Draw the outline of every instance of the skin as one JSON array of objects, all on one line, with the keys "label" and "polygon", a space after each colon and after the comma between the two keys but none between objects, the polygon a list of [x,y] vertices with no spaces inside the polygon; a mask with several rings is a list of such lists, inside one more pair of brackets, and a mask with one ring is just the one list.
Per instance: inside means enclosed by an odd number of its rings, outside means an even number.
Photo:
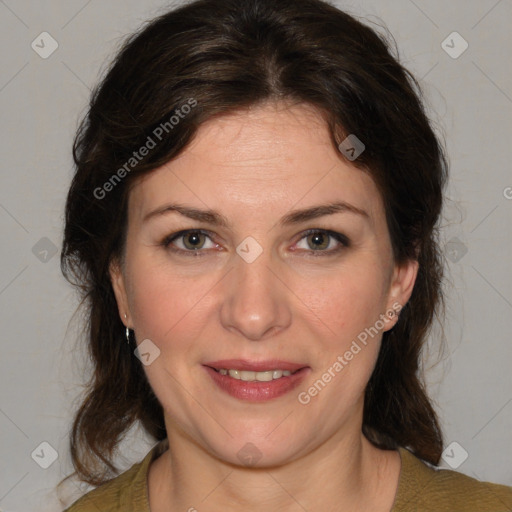
[{"label": "skin", "polygon": [[[170,449],[151,464],[148,481],[151,512],[174,510],[223,511],[301,511],[305,510],[390,511],[401,471],[398,451],[380,450],[368,442],[361,432],[364,392],[377,358],[383,332],[393,327],[397,319],[387,319],[383,328],[306,406],[296,396],[317,381],[357,337],[397,303],[404,306],[412,292],[418,269],[416,260],[399,266],[394,263],[382,199],[371,177],[355,167],[332,146],[325,122],[313,107],[302,104],[269,103],[205,122],[188,148],[178,158],[138,180],[130,193],[125,261],[111,264],[111,277],[122,320],[135,331],[137,343],[149,338],[160,350],[160,356],[144,368],[154,392],[163,405]],[[302,363],[312,369],[302,386],[283,396],[260,404],[236,399],[215,387],[201,363],[228,358],[258,360],[274,358]],[[282,227],[277,221],[294,210],[343,200],[367,212],[368,217],[344,211],[296,224]],[[155,216],[145,223],[144,216],[166,204],[177,203],[199,209],[219,211],[231,225],[226,227],[193,220],[175,212]],[[166,248],[159,243],[169,235],[185,229],[204,229],[212,234],[199,240],[202,256],[173,253],[170,247],[187,250],[197,239],[182,237]],[[235,250],[248,235],[254,238],[264,251],[254,262],[246,263]],[[318,242],[303,234],[310,229],[328,229],[345,235],[350,241],[348,248],[328,236]],[[236,453],[250,441],[262,455],[253,467],[243,466]]]}]

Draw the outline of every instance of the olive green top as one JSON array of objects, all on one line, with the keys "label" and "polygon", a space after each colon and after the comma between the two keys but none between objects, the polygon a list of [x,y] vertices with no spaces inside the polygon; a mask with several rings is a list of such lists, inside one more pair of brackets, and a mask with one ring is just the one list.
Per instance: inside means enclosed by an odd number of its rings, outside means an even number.
[{"label": "olive green top", "polygon": [[[404,448],[399,448],[402,464],[397,492],[391,512],[512,512],[512,487],[482,482],[451,470],[433,468]],[[91,491],[77,501],[63,512],[150,512],[148,495],[147,478],[150,463],[168,448],[167,439],[153,447],[143,460],[109,482]]]}]

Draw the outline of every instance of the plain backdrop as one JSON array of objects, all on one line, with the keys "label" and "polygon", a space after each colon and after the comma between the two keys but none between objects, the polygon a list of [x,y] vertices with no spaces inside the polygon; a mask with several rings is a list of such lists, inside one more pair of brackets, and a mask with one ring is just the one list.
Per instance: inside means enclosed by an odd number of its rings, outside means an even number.
[{"label": "plain backdrop", "polygon": [[[64,200],[72,174],[71,145],[78,121],[84,113],[91,90],[125,36],[172,4],[159,0],[38,0],[0,0],[0,36],[3,63],[0,70],[1,148],[0,199],[0,310],[2,339],[0,361],[0,511],[59,511],[53,488],[60,479],[71,472],[68,437],[73,411],[77,406],[88,369],[82,347],[76,343],[83,328],[79,315],[71,322],[77,303],[75,292],[60,275],[59,254],[62,238]],[[385,23],[398,43],[402,62],[423,81],[432,121],[445,140],[452,167],[443,222],[442,241],[447,259],[447,317],[444,329],[446,348],[436,366],[441,329],[433,331],[425,363],[429,389],[440,415],[451,466],[457,464],[457,470],[480,479],[512,485],[512,370],[512,277],[511,266],[512,244],[512,130],[512,76],[510,67],[512,2],[492,0],[368,0],[335,2],[339,6],[374,23]],[[124,469],[139,461],[153,444],[139,429],[133,429],[123,446],[119,465]],[[72,484],[68,492],[79,495],[80,489]],[[52,55],[41,57],[53,47],[59,45]]]}]

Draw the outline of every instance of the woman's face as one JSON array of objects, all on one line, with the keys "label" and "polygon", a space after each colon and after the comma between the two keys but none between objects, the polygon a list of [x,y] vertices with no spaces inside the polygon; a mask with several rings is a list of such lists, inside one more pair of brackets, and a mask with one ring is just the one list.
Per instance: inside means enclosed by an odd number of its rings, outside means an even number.
[{"label": "woman's face", "polygon": [[[397,322],[388,313],[405,305],[412,291],[417,270],[417,262],[395,267],[381,197],[372,179],[345,159],[331,144],[327,127],[313,107],[269,104],[203,123],[191,145],[176,159],[139,180],[130,194],[125,261],[121,269],[113,265],[111,271],[121,317],[134,330],[149,381],[164,409],[169,439],[179,435],[216,457],[235,464],[272,465],[293,460],[338,437],[361,436],[364,391],[376,361],[383,333]],[[268,371],[260,374],[224,375],[213,369]],[[281,370],[301,368],[297,373],[278,378]]]}]

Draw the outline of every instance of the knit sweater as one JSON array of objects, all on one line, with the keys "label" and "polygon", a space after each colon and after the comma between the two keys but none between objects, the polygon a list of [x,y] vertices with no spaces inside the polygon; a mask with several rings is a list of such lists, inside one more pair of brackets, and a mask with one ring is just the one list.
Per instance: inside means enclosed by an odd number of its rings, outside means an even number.
[{"label": "knit sweater", "polygon": [[[393,506],[390,512],[512,512],[512,487],[482,482],[452,470],[433,468],[404,448],[400,447],[401,467],[399,482]],[[87,493],[64,512],[151,512],[149,506],[147,479],[150,464],[168,448],[165,440],[153,447],[143,460],[109,482]]]}]

